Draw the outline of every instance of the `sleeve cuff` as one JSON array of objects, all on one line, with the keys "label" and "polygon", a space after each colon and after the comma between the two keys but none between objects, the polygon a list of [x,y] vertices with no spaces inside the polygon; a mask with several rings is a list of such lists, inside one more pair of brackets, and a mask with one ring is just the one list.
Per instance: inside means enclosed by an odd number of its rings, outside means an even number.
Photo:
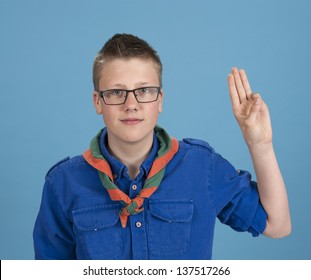
[{"label": "sleeve cuff", "polygon": [[266,227],[267,215],[261,203],[259,203],[254,217],[250,226],[248,230],[252,235],[254,237],[256,237],[263,233]]}]

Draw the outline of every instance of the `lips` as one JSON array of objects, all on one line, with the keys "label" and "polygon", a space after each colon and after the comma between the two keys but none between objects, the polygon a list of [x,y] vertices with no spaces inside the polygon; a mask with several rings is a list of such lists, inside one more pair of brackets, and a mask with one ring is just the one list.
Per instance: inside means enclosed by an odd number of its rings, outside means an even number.
[{"label": "lips", "polygon": [[142,119],[136,118],[125,118],[127,119],[122,119],[121,122],[127,125],[134,125],[138,124],[142,122]]}]

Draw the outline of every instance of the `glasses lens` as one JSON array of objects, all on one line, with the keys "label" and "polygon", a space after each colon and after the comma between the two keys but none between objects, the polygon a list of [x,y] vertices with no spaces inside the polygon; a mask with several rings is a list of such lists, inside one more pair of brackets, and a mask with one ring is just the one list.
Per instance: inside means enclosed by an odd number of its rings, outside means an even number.
[{"label": "glasses lens", "polygon": [[138,102],[145,103],[156,101],[158,97],[159,89],[160,88],[154,87],[143,87],[145,88],[140,88],[135,90],[135,94]]},{"label": "glasses lens", "polygon": [[108,90],[103,93],[104,100],[106,104],[110,104],[114,105],[121,104],[125,102],[126,95],[126,91],[120,90]]}]

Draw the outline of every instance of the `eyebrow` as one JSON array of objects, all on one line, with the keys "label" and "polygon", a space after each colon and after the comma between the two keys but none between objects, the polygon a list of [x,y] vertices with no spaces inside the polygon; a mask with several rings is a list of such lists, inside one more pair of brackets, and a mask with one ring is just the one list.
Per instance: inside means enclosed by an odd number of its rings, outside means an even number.
[{"label": "eyebrow", "polygon": [[[125,84],[117,83],[112,85],[113,87],[122,88],[127,88],[127,86]],[[140,83],[136,83],[135,86],[135,87],[139,87],[150,84],[149,82],[138,82]]]}]

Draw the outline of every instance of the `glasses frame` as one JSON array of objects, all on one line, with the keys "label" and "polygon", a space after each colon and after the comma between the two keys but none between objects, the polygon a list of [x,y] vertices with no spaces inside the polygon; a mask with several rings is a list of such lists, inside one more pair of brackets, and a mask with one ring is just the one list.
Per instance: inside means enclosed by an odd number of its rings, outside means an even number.
[{"label": "glasses frame", "polygon": [[[126,103],[128,96],[128,94],[132,91],[135,98],[138,103],[150,103],[154,102],[158,100],[158,97],[161,92],[161,87],[151,86],[147,86],[149,87],[142,87],[130,90],[120,89],[111,89],[102,91],[98,91],[99,95],[103,100],[106,105],[113,105],[111,106],[118,105],[122,105]],[[105,98],[104,93],[110,91],[115,91],[113,90],[120,91],[125,91],[126,93],[125,97],[124,102],[115,104],[111,104],[106,102],[104,96]],[[155,100],[144,102],[142,102],[137,99],[137,95],[135,92],[135,91],[143,89],[147,89],[148,88],[153,88],[157,89],[157,95]]]}]

